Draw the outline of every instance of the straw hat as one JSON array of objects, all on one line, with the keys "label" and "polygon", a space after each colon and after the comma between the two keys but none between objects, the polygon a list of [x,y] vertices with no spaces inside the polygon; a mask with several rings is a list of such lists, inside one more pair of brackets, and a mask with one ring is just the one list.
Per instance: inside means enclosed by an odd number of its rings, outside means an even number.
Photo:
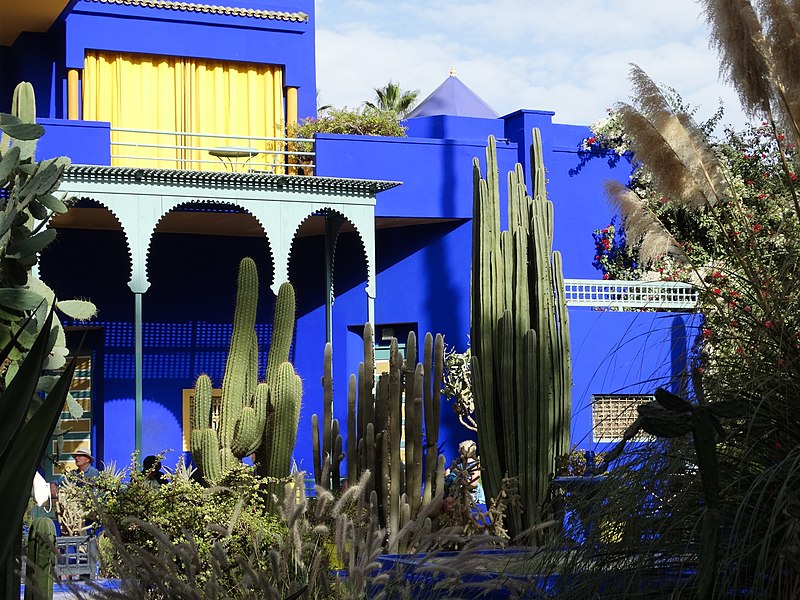
[{"label": "straw hat", "polygon": [[79,456],[83,456],[87,457],[91,461],[93,461],[93,457],[89,450],[88,450],[84,448],[79,448],[79,449],[72,453],[73,458],[75,458]]}]

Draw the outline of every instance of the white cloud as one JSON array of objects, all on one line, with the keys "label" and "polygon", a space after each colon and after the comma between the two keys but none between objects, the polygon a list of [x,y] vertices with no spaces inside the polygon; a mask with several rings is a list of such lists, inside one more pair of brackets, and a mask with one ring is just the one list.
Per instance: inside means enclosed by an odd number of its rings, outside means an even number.
[{"label": "white cloud", "polygon": [[655,81],[674,87],[691,105],[700,105],[699,118],[715,112],[720,96],[725,100],[727,119],[738,125],[744,123],[733,91],[718,83],[718,61],[706,42],[707,30],[694,0],[643,2],[639,0],[563,0],[554,3],[541,0],[497,0],[491,4],[476,0],[442,0],[433,4],[424,0],[388,3],[365,0],[317,0],[317,78],[322,103],[355,106],[374,96],[373,88],[384,85],[390,78],[406,89],[420,89],[422,99],[443,81],[453,65],[460,79],[501,114],[523,108],[553,110],[559,123],[588,123],[600,117],[614,102],[628,99],[630,87],[627,80],[630,62],[640,65]]}]

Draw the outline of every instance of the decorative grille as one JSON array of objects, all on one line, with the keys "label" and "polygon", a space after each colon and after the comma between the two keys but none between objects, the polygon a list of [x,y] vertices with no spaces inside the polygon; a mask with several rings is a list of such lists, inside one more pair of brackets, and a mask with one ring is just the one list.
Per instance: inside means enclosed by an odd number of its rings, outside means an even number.
[{"label": "decorative grille", "polygon": [[[626,429],[634,422],[638,415],[636,407],[641,404],[654,400],[654,396],[648,395],[592,395],[592,416],[593,442],[615,442],[621,440]],[[640,433],[633,440],[642,440],[650,438],[646,433]]]},{"label": "decorative grille", "polygon": [[698,291],[692,285],[680,282],[615,281],[567,279],[565,283],[567,306],[585,306],[615,308],[661,308],[679,310],[694,310],[698,300]]}]

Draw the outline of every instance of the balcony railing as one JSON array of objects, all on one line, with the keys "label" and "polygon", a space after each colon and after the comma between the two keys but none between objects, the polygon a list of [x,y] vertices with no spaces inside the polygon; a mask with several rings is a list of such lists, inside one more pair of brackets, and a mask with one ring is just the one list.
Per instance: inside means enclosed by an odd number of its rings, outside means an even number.
[{"label": "balcony railing", "polygon": [[241,136],[217,134],[118,128],[111,127],[111,152],[112,164],[118,166],[196,170],[313,175],[315,166],[314,140],[302,138]]},{"label": "balcony railing", "polygon": [[698,290],[690,284],[679,282],[599,280],[566,279],[565,284],[567,306],[586,306],[598,308],[666,309],[686,311],[695,309],[698,301]]}]

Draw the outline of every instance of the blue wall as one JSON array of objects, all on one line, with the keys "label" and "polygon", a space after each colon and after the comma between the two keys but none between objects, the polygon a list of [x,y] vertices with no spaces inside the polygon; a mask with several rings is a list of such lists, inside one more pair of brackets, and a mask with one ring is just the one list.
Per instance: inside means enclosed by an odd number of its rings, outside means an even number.
[{"label": "blue wall", "polygon": [[572,441],[583,449],[607,450],[608,444],[593,444],[591,430],[592,424],[591,409],[592,394],[652,394],[659,385],[677,393],[682,393],[686,384],[686,368],[701,320],[701,315],[687,313],[602,311],[575,307],[570,309],[571,345],[573,368],[573,391]]},{"label": "blue wall", "polygon": [[38,122],[45,127],[45,135],[38,141],[36,157],[38,161],[64,155],[68,155],[73,164],[98,165],[111,165],[110,144],[110,123],[104,122],[85,121],[39,118]]},{"label": "blue wall", "polygon": [[298,87],[298,113],[301,117],[316,115],[315,36],[314,0],[277,1],[266,7],[260,2],[239,1],[237,5],[255,9],[305,13],[310,16],[308,22],[299,22],[163,9],[105,3],[78,2],[70,12],[46,34],[23,33],[11,48],[3,48],[3,75],[0,87],[0,107],[7,112],[14,86],[20,81],[29,81],[34,84],[37,95],[37,114],[42,117],[66,118],[66,73],[68,69],[82,69],[86,49],[190,57],[218,60],[284,65],[285,78],[284,85]]},{"label": "blue wall", "polygon": [[[541,128],[549,197],[555,204],[555,248],[563,252],[565,277],[596,279],[592,230],[606,226],[612,215],[601,186],[607,178],[627,180],[631,165],[614,155],[581,151],[581,140],[589,135],[588,128],[554,123],[552,111],[521,110],[496,120],[440,115],[407,120],[409,138],[317,135],[317,175],[401,181],[403,185],[379,194],[376,206],[376,325],[417,332],[420,347],[425,332],[443,333],[447,344],[463,351],[468,343],[473,161],[478,156],[485,176],[485,147],[488,134],[497,137],[501,182],[519,160],[530,177],[531,128]],[[36,84],[37,111],[48,131],[39,146],[39,158],[66,154],[76,163],[110,164],[109,124],[66,121],[65,78],[67,68],[82,68],[86,48],[286,65],[286,85],[299,87],[299,116],[315,115],[314,1],[272,2],[268,9],[307,12],[311,20],[305,24],[82,1],[47,34],[23,34],[12,48],[0,48],[0,109],[9,110],[12,86],[22,78]],[[228,344],[238,261],[251,255],[258,263],[262,282],[259,335],[265,362],[274,300],[269,285],[273,269],[265,238],[157,234],[149,256],[150,289],[143,297],[145,328],[144,453],[181,449],[181,389],[188,388],[203,370],[219,385]],[[101,310],[96,325],[103,328],[103,423],[98,450],[102,459],[125,462],[133,448],[133,296],[128,287],[128,258],[122,232],[61,230],[56,245],[42,256],[42,275],[62,297],[90,297]],[[571,312],[574,385],[573,442],[588,446],[591,393],[651,393],[657,384],[676,386],[696,318],[668,313],[608,312],[575,309]],[[302,468],[311,469],[310,416],[321,411],[322,354],[325,341],[323,241],[321,235],[295,239],[288,271],[298,298],[298,321],[293,357],[306,391],[295,458]],[[361,330],[367,317],[366,267],[362,243],[357,233],[345,232],[338,239],[334,272],[334,412],[346,434],[347,382],[362,356]],[[444,403],[441,439],[449,459],[462,439],[471,437]],[[264,9],[261,2],[239,0],[238,5]]]}]

